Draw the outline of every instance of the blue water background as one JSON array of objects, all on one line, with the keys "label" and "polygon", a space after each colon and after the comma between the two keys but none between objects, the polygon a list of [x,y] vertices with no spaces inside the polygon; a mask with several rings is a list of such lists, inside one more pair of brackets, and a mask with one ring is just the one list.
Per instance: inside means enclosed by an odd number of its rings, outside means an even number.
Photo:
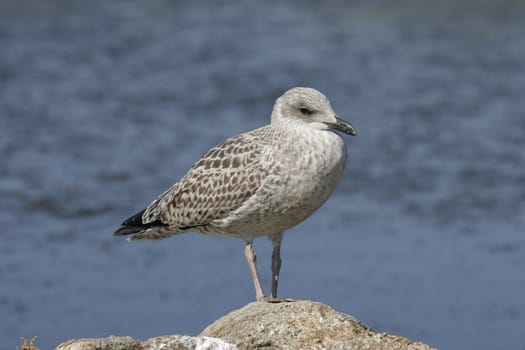
[{"label": "blue water background", "polygon": [[[12,350],[21,345],[20,337],[40,336],[37,345],[47,350],[70,338],[127,335],[139,338],[176,333],[196,334],[217,318],[254,300],[254,291],[244,259],[242,241],[189,234],[157,242],[128,243],[111,235],[123,219],[141,209],[179,178],[207,149],[228,137],[268,123],[274,99],[291,86],[312,86],[326,93],[337,113],[358,128],[358,137],[346,137],[350,154],[347,170],[333,198],[311,218],[288,232],[284,239],[280,295],[287,297],[318,300],[356,317],[378,330],[394,333],[444,349],[524,349],[525,314],[525,2],[496,0],[267,2],[193,1],[3,1],[0,5],[0,348]],[[270,242],[261,238],[255,243],[264,285],[270,285]]]}]

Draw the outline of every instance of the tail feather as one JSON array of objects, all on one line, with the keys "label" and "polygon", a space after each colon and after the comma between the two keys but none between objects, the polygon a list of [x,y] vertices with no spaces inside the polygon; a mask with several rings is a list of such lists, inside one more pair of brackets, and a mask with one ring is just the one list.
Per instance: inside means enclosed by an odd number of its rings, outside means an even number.
[{"label": "tail feather", "polygon": [[131,234],[135,234],[145,230],[145,228],[144,227],[136,226],[121,226],[112,234],[115,236],[122,236]]}]

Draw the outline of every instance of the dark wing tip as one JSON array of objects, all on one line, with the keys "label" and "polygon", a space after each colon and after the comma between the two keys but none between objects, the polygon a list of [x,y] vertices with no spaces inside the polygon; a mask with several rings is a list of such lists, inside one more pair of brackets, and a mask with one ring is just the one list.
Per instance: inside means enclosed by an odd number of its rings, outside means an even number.
[{"label": "dark wing tip", "polygon": [[128,218],[120,225],[125,226],[139,226],[139,227],[144,225],[143,220],[142,222],[142,217],[146,209],[143,209],[143,210]]},{"label": "dark wing tip", "polygon": [[145,209],[132,216],[127,219],[122,223],[120,228],[116,230],[113,234],[115,236],[120,236],[138,233],[148,228],[158,226],[168,226],[159,220],[149,223],[145,223],[142,221],[142,217],[145,211]]}]

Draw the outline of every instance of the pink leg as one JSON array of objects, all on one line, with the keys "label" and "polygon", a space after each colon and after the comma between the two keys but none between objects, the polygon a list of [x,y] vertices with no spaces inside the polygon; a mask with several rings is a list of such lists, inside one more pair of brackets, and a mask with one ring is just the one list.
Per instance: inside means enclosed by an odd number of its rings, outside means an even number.
[{"label": "pink leg", "polygon": [[246,241],[245,252],[245,256],[250,269],[256,293],[256,298],[258,302],[266,299],[265,295],[264,295],[259,276],[256,266],[256,254],[252,246],[253,240]]}]

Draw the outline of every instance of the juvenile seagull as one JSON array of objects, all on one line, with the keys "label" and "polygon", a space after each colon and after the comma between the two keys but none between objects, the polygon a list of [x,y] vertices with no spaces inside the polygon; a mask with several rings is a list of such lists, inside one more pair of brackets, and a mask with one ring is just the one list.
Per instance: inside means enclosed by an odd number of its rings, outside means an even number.
[{"label": "juvenile seagull", "polygon": [[[130,241],[145,239],[163,239],[180,233],[193,231],[208,235],[240,238],[246,241],[245,254],[254,283],[257,301],[278,301],[277,289],[281,264],[280,247],[284,231],[298,224],[307,218],[329,198],[343,174],[347,152],[344,141],[335,131],[356,136],[356,131],[351,124],[337,117],[328,100],[321,92],[311,88],[295,87],[285,92],[275,103],[271,117],[271,124],[231,138],[213,148],[194,164],[184,177],[156,199],[145,209],[124,221],[114,235],[118,236],[131,234]],[[271,296],[267,297],[263,292],[256,266],[256,255],[252,245],[254,239],[266,235],[273,243]]]}]

